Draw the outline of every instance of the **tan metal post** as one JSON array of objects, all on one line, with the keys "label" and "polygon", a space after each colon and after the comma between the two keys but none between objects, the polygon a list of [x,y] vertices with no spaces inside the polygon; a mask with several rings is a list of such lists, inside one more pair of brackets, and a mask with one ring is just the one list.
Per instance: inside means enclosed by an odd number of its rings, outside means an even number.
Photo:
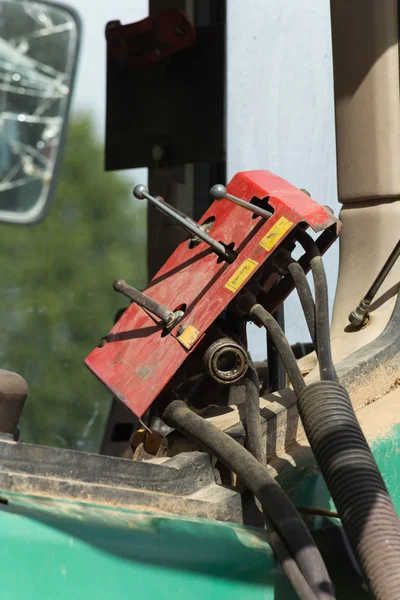
[{"label": "tan metal post", "polygon": [[338,193],[343,206],[340,217],[344,225],[340,248],[340,264],[332,327],[334,357],[339,360],[378,336],[387,324],[393,308],[400,275],[400,263],[395,266],[379,293],[380,300],[372,312],[369,325],[358,333],[346,331],[348,314],[357,304],[377,274],[399,238],[400,210],[400,125],[398,0],[331,0],[337,151]]}]

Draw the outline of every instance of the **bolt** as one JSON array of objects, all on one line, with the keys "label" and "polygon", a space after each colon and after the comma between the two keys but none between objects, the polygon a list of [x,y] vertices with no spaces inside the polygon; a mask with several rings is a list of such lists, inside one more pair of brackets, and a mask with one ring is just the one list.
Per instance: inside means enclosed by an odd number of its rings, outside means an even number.
[{"label": "bolt", "polygon": [[349,314],[348,318],[351,325],[356,328],[360,328],[364,326],[368,322],[369,318],[368,314],[370,307],[371,303],[363,298],[360,302],[358,306]]},{"label": "bolt", "polygon": [[186,327],[185,325],[180,325],[178,329],[177,330],[177,336],[179,336],[185,331]]}]

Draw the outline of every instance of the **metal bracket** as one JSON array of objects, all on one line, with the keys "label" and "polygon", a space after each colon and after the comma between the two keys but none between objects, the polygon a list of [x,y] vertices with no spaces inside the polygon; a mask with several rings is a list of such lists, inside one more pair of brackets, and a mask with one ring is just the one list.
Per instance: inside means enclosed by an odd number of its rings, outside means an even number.
[{"label": "metal bracket", "polygon": [[143,64],[127,59],[124,53],[116,53],[115,40],[111,43],[113,28],[107,30],[108,43],[107,74],[107,99],[105,165],[106,170],[126,169],[141,167],[167,167],[200,162],[217,162],[224,159],[224,45],[225,41],[224,26],[216,26],[196,28],[196,39],[193,45],[167,54],[161,54],[156,63],[148,42],[143,50],[145,59]]},{"label": "metal bracket", "polygon": [[120,21],[110,21],[106,27],[106,38],[108,47],[115,58],[124,60],[135,66],[160,61],[175,53],[192,46],[196,40],[196,30],[184,12],[174,8],[168,8],[161,11],[156,18],[151,16],[141,21],[126,25],[121,25]]}]

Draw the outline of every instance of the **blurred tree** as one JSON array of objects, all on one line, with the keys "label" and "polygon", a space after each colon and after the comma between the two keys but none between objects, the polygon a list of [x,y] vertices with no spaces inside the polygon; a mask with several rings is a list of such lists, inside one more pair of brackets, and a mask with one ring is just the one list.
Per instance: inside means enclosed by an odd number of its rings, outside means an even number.
[{"label": "blurred tree", "polygon": [[29,385],[29,395],[21,422],[23,441],[94,451],[98,449],[109,408],[110,396],[84,365],[84,358],[112,326],[114,313],[128,303],[112,290],[112,281],[120,276],[139,288],[145,281],[145,212],[133,203],[129,181],[116,173],[104,173],[102,145],[96,140],[91,122],[86,114],[75,118],[70,125],[61,175],[55,201],[46,220],[31,228],[0,224],[0,248],[3,259],[0,289],[3,310],[0,316],[2,339],[0,354],[0,367],[13,370],[25,377]]}]

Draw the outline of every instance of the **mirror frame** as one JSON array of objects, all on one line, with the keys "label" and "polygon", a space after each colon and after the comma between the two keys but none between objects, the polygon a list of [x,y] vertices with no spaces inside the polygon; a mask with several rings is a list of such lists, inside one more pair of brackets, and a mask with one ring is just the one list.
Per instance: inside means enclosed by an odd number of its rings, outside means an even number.
[{"label": "mirror frame", "polygon": [[50,0],[23,0],[29,2],[38,3],[63,10],[71,15],[71,17],[75,20],[77,29],[77,40],[75,54],[72,65],[70,87],[70,92],[67,98],[63,122],[60,134],[60,140],[51,180],[48,190],[46,200],[42,207],[38,212],[34,207],[25,213],[14,213],[0,210],[0,224],[4,223],[18,225],[32,225],[42,222],[47,215],[55,198],[56,189],[58,184],[64,151],[72,99],[74,91],[77,72],[81,47],[82,29],[82,22],[79,13],[73,8],[60,2],[54,2]]}]

